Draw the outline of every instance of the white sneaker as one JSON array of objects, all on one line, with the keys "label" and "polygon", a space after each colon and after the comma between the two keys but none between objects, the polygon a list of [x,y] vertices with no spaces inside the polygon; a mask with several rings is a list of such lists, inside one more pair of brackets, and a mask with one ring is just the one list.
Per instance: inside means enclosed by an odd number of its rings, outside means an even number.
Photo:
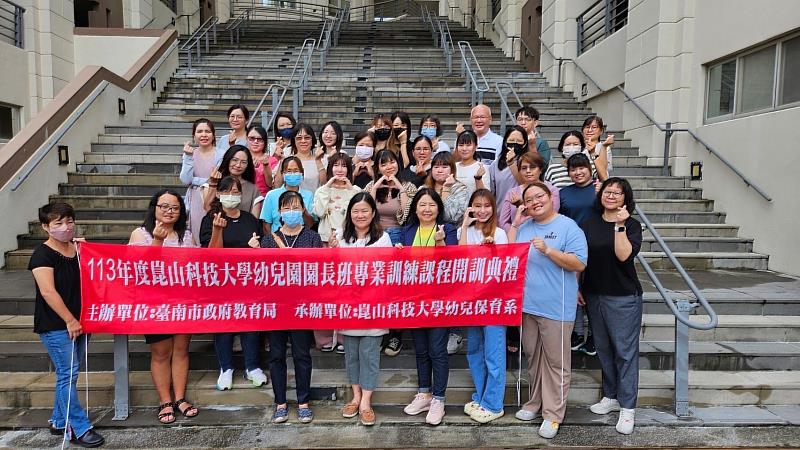
[{"label": "white sneaker", "polygon": [[626,435],[630,435],[633,431],[635,423],[635,409],[628,409],[622,408],[620,411],[619,418],[616,427],[617,432]]},{"label": "white sneaker", "polygon": [[245,378],[251,381],[254,386],[259,387],[267,384],[268,380],[267,376],[259,367],[251,371],[245,370]]},{"label": "white sneaker", "polygon": [[429,410],[431,405],[432,399],[432,395],[428,393],[417,393],[411,403],[404,408],[404,412],[409,415],[416,415],[422,412]]},{"label": "white sneaker", "polygon": [[455,333],[450,333],[448,338],[447,349],[448,354],[451,355],[457,353],[463,346],[463,337]]},{"label": "white sneaker", "polygon": [[480,408],[480,405],[477,403],[479,402],[471,401],[464,406],[464,412],[466,415],[470,415],[476,410]]},{"label": "white sneaker", "polygon": [[479,409],[473,411],[470,415],[471,419],[479,423],[488,423],[504,416],[504,409],[497,413],[494,413],[482,407],[477,408]]},{"label": "white sneaker", "polygon": [[595,414],[602,415],[607,414],[613,411],[620,411],[620,405],[618,400],[605,397],[603,397],[600,402],[597,403],[590,406],[590,411]]},{"label": "white sneaker", "polygon": [[233,369],[229,369],[224,371],[221,370],[217,382],[216,388],[221,391],[227,390],[231,390],[233,382]]},{"label": "white sneaker", "polygon": [[559,423],[548,421],[549,420],[544,420],[541,425],[539,429],[538,434],[542,437],[548,439],[552,439],[557,435],[559,427]]},{"label": "white sneaker", "polygon": [[535,412],[523,409],[519,409],[515,414],[515,418],[522,421],[532,421],[539,415]]}]

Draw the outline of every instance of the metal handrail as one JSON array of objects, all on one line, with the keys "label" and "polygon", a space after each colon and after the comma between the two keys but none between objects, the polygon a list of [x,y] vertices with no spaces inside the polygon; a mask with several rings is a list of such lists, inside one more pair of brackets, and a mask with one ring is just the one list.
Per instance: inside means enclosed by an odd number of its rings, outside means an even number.
[{"label": "metal handrail", "polygon": [[188,43],[197,38],[202,31],[210,22],[216,18],[216,16],[210,17],[204,22],[198,26],[198,27],[187,39],[181,47],[180,50],[184,50]]},{"label": "metal handrail", "polygon": [[[473,51],[469,42],[465,41],[459,41],[458,46],[461,57],[461,75],[465,77],[466,83],[465,88],[471,95],[471,107],[483,102],[483,94],[491,89],[489,84],[481,68],[478,60]],[[469,50],[469,56],[475,64],[477,73],[481,79],[477,79],[469,61],[465,48]],[[479,81],[484,85],[482,87],[478,85]]]},{"label": "metal handrail", "polygon": [[498,28],[502,31],[503,35],[507,38],[510,38],[512,41],[512,54],[514,54],[514,42],[518,39],[521,44],[524,45],[527,51],[527,55],[533,56],[537,54],[528,46],[528,45],[521,36],[511,35],[505,29],[499,21],[497,24],[493,23],[492,26],[493,29]]},{"label": "metal handrail", "polygon": [[[711,145],[698,136],[695,132],[687,128],[672,128],[671,123],[660,124],[631,96],[620,85],[616,87],[636,109],[646,117],[648,121],[660,131],[665,132],[665,138],[664,153],[662,167],[662,174],[666,176],[670,175],[669,164],[669,143],[673,133],[680,132],[685,132],[706,149],[732,171],[749,187],[753,189],[764,199],[769,202],[772,202],[772,197],[756,183],[743,173],[732,163]],[[548,47],[543,42],[541,46],[558,63],[557,72],[557,84],[561,87],[561,66],[563,62],[570,62],[602,93],[606,92],[610,89],[604,89],[582,68],[578,62],[570,58],[557,58]]]},{"label": "metal handrail", "polygon": [[520,108],[524,106],[524,105],[514,87],[510,82],[502,81],[498,81],[494,83],[501,104],[500,113],[500,129],[502,130],[506,129],[507,117],[514,117],[514,114],[508,106],[507,97],[502,91],[501,86],[509,87],[509,92],[513,94]]},{"label": "metal handrail", "polygon": [[[304,91],[308,84],[308,80],[311,76],[312,72],[312,61],[314,49],[316,46],[316,40],[309,38],[304,40],[302,46],[286,84],[275,83],[269,86],[263,95],[258,105],[252,114],[247,126],[251,125],[257,115],[261,112],[261,122],[265,129],[270,129],[274,121],[275,115],[282,104],[288,90],[292,88],[293,94],[293,117],[299,118],[299,108],[303,103],[303,97]],[[272,114],[266,117],[262,109],[267,97],[272,93]],[[298,68],[302,60],[303,67],[295,83],[295,75],[298,74]],[[279,96],[278,89],[282,90]]]},{"label": "metal handrail", "polygon": [[155,17],[153,17],[145,24],[141,27],[139,28],[141,29],[145,29],[155,21]]},{"label": "metal handrail", "polygon": [[24,49],[24,14],[26,10],[25,8],[9,0],[0,0],[14,8],[13,15],[13,29],[8,29],[14,34],[8,35],[3,34],[2,36],[8,38],[10,42],[12,39],[14,45],[19,48]]},{"label": "metal handrail", "polygon": [[455,48],[453,44],[451,33],[449,27],[449,20],[439,20],[440,40],[442,50],[447,63],[448,75],[452,74],[452,57],[455,52]]},{"label": "metal handrail", "polygon": [[192,68],[192,56],[194,52],[193,48],[196,48],[198,61],[201,56],[201,47],[200,42],[204,39],[206,52],[209,53],[210,45],[209,31],[213,31],[213,40],[215,45],[217,42],[217,29],[216,27],[219,20],[217,16],[211,16],[195,33],[196,37],[193,38],[184,43],[181,49],[187,51],[187,66],[190,71]]},{"label": "metal handrail", "polygon": [[[230,32],[230,41],[231,45],[240,43],[241,34],[244,34],[244,29],[249,23],[251,14],[251,10],[248,9],[243,11],[236,19],[232,21],[227,25],[226,30]],[[245,24],[244,28],[241,24]]]},{"label": "metal handrail", "polygon": [[[274,14],[274,19],[281,20],[281,16],[290,16],[299,17],[301,22],[307,19],[312,19],[317,20],[335,16],[330,14],[332,11],[338,13],[344,9],[335,6],[293,1],[291,7],[284,7],[272,5],[269,6],[265,5],[253,6],[247,9],[252,11],[253,16],[262,15],[267,19],[270,12]],[[319,9],[322,12],[312,12]],[[310,7],[312,11],[307,11]]]},{"label": "metal handrail", "polygon": [[355,13],[359,10],[362,10],[361,14],[362,22],[366,22],[367,12],[369,8],[373,8],[373,21],[376,15],[375,12],[380,9],[381,13],[381,19],[383,19],[382,14],[383,9],[382,7],[389,4],[402,2],[406,4],[407,9],[410,10],[410,6],[414,3],[410,0],[387,0],[381,2],[375,3],[354,8],[350,8],[348,14],[348,18],[354,16],[358,17]]}]

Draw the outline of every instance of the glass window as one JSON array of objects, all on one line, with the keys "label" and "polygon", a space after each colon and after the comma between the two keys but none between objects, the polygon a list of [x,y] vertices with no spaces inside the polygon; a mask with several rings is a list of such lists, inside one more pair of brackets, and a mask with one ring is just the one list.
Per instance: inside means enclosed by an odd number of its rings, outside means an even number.
[{"label": "glass window", "polygon": [[740,97],[739,112],[744,113],[772,107],[773,103],[775,59],[775,46],[771,46],[762,50],[741,57],[741,65]]},{"label": "glass window", "polygon": [[800,36],[782,43],[782,60],[781,81],[781,92],[779,98],[779,103],[781,105],[800,101]]},{"label": "glass window", "polygon": [[736,60],[732,60],[712,67],[709,71],[709,77],[707,114],[709,118],[716,117],[733,113],[735,86],[736,64]]},{"label": "glass window", "polygon": [[6,141],[12,138],[14,134],[14,111],[12,107],[5,105],[0,104],[0,140]]}]

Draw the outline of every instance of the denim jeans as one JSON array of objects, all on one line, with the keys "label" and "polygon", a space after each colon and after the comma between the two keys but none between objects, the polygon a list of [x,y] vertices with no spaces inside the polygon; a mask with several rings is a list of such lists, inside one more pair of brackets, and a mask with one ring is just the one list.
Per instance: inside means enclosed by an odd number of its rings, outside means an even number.
[{"label": "denim jeans", "polygon": [[505,389],[506,367],[506,326],[485,326],[483,327],[468,327],[467,332],[467,359],[476,391],[472,396],[472,400],[478,403],[484,408],[494,413],[498,413],[503,410]]},{"label": "denim jeans", "polygon": [[642,318],[642,295],[623,296],[589,295],[587,299],[587,308],[602,373],[602,392],[605,397],[618,400],[622,408],[631,409],[635,408],[638,396],[639,366],[639,340]]},{"label": "denim jeans", "polygon": [[312,361],[310,353],[310,349],[314,342],[313,333],[307,330],[271,331],[269,335],[270,349],[269,363],[270,377],[272,381],[275,403],[279,405],[286,403],[287,379],[287,366],[286,362],[287,348],[287,341],[291,342],[292,355],[294,364],[298,404],[304,404],[309,402],[312,370]]},{"label": "denim jeans", "polygon": [[[260,340],[258,332],[241,332],[240,337],[241,343],[245,361],[245,369],[251,371],[260,367],[260,357],[259,353],[260,347]],[[218,333],[214,335],[214,343],[221,371],[233,369],[233,339],[236,333]]]},{"label": "denim jeans", "polygon": [[449,334],[449,328],[418,328],[411,330],[415,349],[419,388],[419,392],[424,393],[432,392],[433,397],[443,401],[445,397],[449,374],[449,357],[447,351],[447,345]]},{"label": "denim jeans", "polygon": [[55,397],[53,411],[49,421],[55,428],[65,428],[67,420],[76,437],[83,436],[92,426],[87,414],[81,405],[77,389],[77,381],[79,373],[80,365],[84,358],[86,349],[87,335],[82,335],[75,341],[70,340],[68,332],[64,330],[39,333],[40,339],[46,348],[54,366],[56,375]]},{"label": "denim jeans", "polygon": [[390,227],[383,230],[389,235],[392,245],[396,245],[396,244],[401,242],[402,236],[402,227]]}]

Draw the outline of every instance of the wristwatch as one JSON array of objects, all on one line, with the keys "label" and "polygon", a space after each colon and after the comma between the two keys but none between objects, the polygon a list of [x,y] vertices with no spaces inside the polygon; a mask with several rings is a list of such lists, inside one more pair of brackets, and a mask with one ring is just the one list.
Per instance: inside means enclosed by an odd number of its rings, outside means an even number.
[{"label": "wristwatch", "polygon": [[482,176],[479,176],[475,175],[473,176],[475,180],[479,180],[482,179]]},{"label": "wristwatch", "polygon": [[615,226],[614,229],[615,232],[624,232],[626,231],[626,227],[624,226]]}]

